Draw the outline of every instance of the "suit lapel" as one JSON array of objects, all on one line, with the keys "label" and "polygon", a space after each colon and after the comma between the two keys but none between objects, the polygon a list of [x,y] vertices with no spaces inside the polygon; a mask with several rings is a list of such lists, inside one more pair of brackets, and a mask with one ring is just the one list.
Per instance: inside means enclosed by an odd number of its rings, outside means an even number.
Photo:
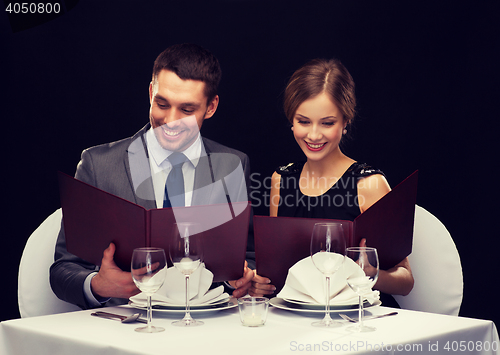
[{"label": "suit lapel", "polygon": [[123,158],[129,185],[135,198],[135,203],[147,209],[151,209],[156,208],[155,198],[151,175],[151,170],[149,164],[149,157],[145,141],[145,134],[150,127],[149,123],[131,138],[131,143],[126,150]]}]

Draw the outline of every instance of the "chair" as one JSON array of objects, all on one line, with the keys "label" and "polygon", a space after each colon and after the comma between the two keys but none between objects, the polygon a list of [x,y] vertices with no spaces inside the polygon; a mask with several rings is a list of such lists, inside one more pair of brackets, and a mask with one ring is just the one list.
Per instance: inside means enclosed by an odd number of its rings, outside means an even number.
[{"label": "chair", "polygon": [[446,228],[436,217],[420,206],[416,206],[415,213],[413,244],[412,253],[408,256],[415,282],[412,291],[407,296],[395,295],[394,297],[402,309],[406,309],[451,315],[458,315],[463,295],[463,280],[462,269],[459,255],[454,242]]},{"label": "chair", "polygon": [[18,281],[18,301],[20,313],[23,318],[28,317],[45,315],[80,310],[77,306],[61,300],[52,292],[49,281],[49,269],[54,260],[55,245],[61,225],[62,213],[61,209],[58,209],[43,222],[32,234],[27,242],[22,255],[19,268]]}]

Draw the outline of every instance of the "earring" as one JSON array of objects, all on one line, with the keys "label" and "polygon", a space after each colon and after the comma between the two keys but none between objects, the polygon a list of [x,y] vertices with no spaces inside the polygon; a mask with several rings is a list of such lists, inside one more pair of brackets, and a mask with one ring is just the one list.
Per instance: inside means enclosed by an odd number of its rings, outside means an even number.
[{"label": "earring", "polygon": [[294,129],[293,125],[291,128],[292,132]]},{"label": "earring", "polygon": [[347,134],[347,129],[344,129],[343,132],[344,135]]}]

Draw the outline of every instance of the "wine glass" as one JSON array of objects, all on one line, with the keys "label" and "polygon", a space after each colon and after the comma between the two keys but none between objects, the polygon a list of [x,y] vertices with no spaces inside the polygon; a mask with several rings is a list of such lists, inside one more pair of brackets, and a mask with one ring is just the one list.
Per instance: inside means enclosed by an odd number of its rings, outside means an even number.
[{"label": "wine glass", "polygon": [[363,318],[364,314],[363,305],[363,295],[371,291],[371,289],[377,281],[379,272],[379,263],[377,251],[375,248],[365,247],[351,247],[346,249],[346,256],[350,258],[356,262],[364,272],[364,275],[359,277],[352,277],[347,279],[347,283],[356,294],[358,294],[359,300],[359,322],[354,326],[347,328],[352,331],[361,332],[367,332],[376,330],[376,328],[363,325]]},{"label": "wine glass", "polygon": [[163,285],[166,275],[166,258],[164,250],[160,248],[144,247],[146,248],[136,248],[133,252],[131,264],[131,272],[134,283],[147,297],[147,326],[134,329],[139,332],[153,333],[165,331],[165,329],[161,327],[156,327],[151,325],[152,317],[151,296]]},{"label": "wine glass", "polygon": [[326,279],[326,296],[325,317],[320,321],[313,322],[312,325],[319,327],[336,327],[343,324],[332,320],[330,316],[330,277],[343,265],[346,245],[342,225],[339,223],[316,223],[314,226],[311,241],[310,250],[313,263],[319,271],[325,275]]},{"label": "wine glass", "polygon": [[172,323],[173,325],[182,327],[203,325],[203,322],[193,319],[190,314],[189,295],[189,276],[202,264],[203,256],[203,250],[199,223],[176,223],[174,226],[174,231],[169,251],[170,258],[173,264],[185,277],[186,296],[185,301],[186,306],[185,311],[185,315],[183,319]]}]

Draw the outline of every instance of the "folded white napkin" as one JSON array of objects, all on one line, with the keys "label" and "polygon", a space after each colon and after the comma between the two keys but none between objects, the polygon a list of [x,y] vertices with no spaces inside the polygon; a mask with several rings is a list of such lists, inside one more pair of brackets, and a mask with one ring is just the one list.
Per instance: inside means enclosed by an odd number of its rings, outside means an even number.
[{"label": "folded white napkin", "polygon": [[[285,284],[282,290],[278,293],[277,297],[308,303],[317,304],[325,304],[326,300],[326,278],[314,265],[310,256],[299,261],[289,269]],[[358,295],[348,286],[346,280],[349,278],[364,277],[364,273],[358,264],[349,258],[345,258],[343,265],[330,278],[330,305],[353,305],[359,303]],[[368,300],[372,304],[379,299],[379,291],[370,290],[363,295],[364,299]]]},{"label": "folded white napkin", "polygon": [[[213,273],[206,269],[203,263],[197,270],[190,275],[189,282],[189,291],[190,305],[200,305],[213,303],[230,297],[224,291],[223,285],[209,291],[213,278]],[[162,286],[152,297],[152,305],[181,306],[185,305],[185,277],[176,267],[171,267],[166,270],[166,275],[165,280]],[[130,298],[133,303],[146,306],[147,296],[142,292]]]}]

